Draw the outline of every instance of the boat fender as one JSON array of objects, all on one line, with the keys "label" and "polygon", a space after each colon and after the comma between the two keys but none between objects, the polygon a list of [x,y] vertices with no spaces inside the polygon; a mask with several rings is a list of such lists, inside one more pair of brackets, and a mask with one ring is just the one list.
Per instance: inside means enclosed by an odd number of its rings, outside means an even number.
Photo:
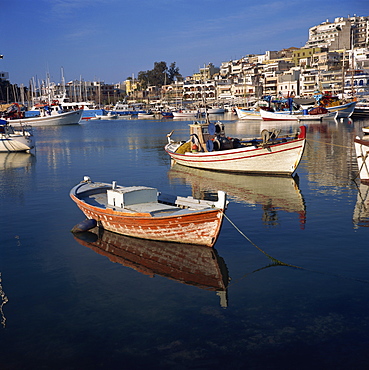
[{"label": "boat fender", "polygon": [[214,148],[214,145],[212,140],[207,140],[206,144],[206,148],[208,152],[212,152]]},{"label": "boat fender", "polygon": [[89,230],[97,226],[97,221],[93,219],[87,219],[79,223],[72,228],[71,232],[74,233],[84,232]]},{"label": "boat fender", "polygon": [[208,131],[209,135],[215,135],[216,129],[215,124],[211,122],[212,123],[209,123],[208,127]]}]

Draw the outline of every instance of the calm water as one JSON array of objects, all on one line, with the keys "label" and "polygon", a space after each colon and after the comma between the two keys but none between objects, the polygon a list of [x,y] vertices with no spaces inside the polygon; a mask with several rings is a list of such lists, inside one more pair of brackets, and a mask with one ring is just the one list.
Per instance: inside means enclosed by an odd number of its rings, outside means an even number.
[{"label": "calm water", "polygon": [[[364,227],[369,218],[364,202],[368,189],[353,181],[357,171],[352,140],[369,121],[351,121],[308,124],[308,144],[295,180],[205,173],[178,167],[170,168],[170,161],[163,149],[167,133],[174,129],[173,139],[186,139],[189,121],[157,120],[120,120],[116,121],[92,121],[71,127],[35,128],[37,151],[35,156],[21,154],[0,156],[0,197],[2,210],[0,260],[0,281],[1,304],[0,347],[1,369],[305,369],[367,369],[369,358],[369,229]],[[169,193],[202,195],[220,189],[228,191],[230,205],[213,255],[196,247],[190,252],[204,264],[204,276],[199,271],[192,280],[183,276],[189,262],[184,252],[174,263],[173,271],[155,270],[144,255],[146,249],[162,255],[165,246],[119,240],[141,256],[132,261],[128,254],[112,256],[102,249],[94,248],[93,239],[76,240],[69,230],[85,218],[69,197],[69,191],[85,174],[98,181],[116,181],[124,185],[148,185]],[[228,135],[240,137],[254,136],[270,124],[237,121],[232,116],[223,118]],[[281,124],[283,131],[293,131],[299,125]],[[161,264],[167,266],[172,255],[167,253]]]}]

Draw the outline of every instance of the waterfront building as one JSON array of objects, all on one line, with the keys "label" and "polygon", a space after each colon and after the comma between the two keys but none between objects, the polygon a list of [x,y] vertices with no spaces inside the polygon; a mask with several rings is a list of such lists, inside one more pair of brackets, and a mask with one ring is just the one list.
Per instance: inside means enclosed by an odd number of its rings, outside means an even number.
[{"label": "waterfront building", "polygon": [[278,75],[277,80],[277,92],[278,96],[288,97],[299,96],[300,94],[300,68],[296,67],[287,71],[282,74]]},{"label": "waterfront building", "polygon": [[369,47],[369,17],[358,17],[355,15],[352,17],[338,17],[333,20],[335,21],[330,23],[328,19],[320,24],[309,29],[309,38],[305,46],[306,48],[319,47],[327,48],[331,51],[338,50],[347,50],[353,48]]}]

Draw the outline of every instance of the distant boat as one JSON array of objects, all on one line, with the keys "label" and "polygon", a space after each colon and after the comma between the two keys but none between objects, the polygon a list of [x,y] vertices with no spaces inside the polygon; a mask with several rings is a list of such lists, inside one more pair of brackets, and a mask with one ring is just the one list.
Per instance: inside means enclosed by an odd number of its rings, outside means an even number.
[{"label": "distant boat", "polygon": [[369,185],[369,131],[367,134],[366,130],[369,130],[369,128],[363,128],[364,134],[362,138],[358,136],[355,137],[354,142],[356,156],[358,168],[358,176],[360,177],[361,183]]},{"label": "distant boat", "polygon": [[14,102],[11,107],[9,107],[7,112],[2,119],[6,119],[9,123],[14,124],[25,124],[35,126],[46,126],[63,125],[78,124],[81,120],[83,112],[82,108],[74,111],[65,112],[57,105],[40,105],[36,107],[38,109],[39,115],[30,117],[25,117],[18,104]]},{"label": "distant boat", "polygon": [[[196,199],[189,197],[183,197],[167,195],[160,193],[154,188],[138,186],[127,187],[119,186],[114,182],[112,184],[93,182],[86,176],[83,181],[77,185],[69,192],[72,199],[87,217],[87,227],[94,226],[94,223],[106,230],[120,234],[144,239],[200,245],[212,247],[215,243],[219,234],[227,202],[225,192],[219,192],[217,202]],[[78,226],[72,230],[79,231],[84,228]]]},{"label": "distant boat", "polygon": [[23,125],[15,127],[4,120],[0,120],[0,152],[29,152],[35,148],[35,142],[31,126]]},{"label": "distant boat", "polygon": [[110,261],[132,269],[147,276],[153,277],[156,275],[184,284],[206,290],[216,292],[220,299],[220,303],[222,307],[227,307],[227,288],[230,280],[228,270],[223,258],[220,257],[215,249],[202,246],[165,242],[154,241],[128,237],[97,228],[94,228],[87,232],[74,234],[75,238],[78,243],[109,259]]},{"label": "distant boat", "polygon": [[163,117],[164,118],[173,118],[173,113],[170,111],[162,111],[161,114]]},{"label": "distant boat", "polygon": [[369,102],[367,99],[363,99],[363,100],[357,102],[356,106],[352,115],[352,117],[369,117]]},{"label": "distant boat", "polygon": [[301,160],[304,150],[306,142],[306,128],[302,125],[299,132],[292,135],[279,136],[279,132],[276,130],[271,131],[263,130],[260,138],[241,139],[227,137],[222,123],[218,122],[214,124],[213,122],[201,123],[190,124],[190,139],[186,141],[180,141],[176,142],[171,139],[172,132],[167,135],[169,143],[165,146],[165,150],[174,162],[189,167],[217,171],[245,173],[285,175],[289,175],[293,174]]},{"label": "distant boat", "polygon": [[215,114],[221,114],[225,113],[225,109],[221,107],[213,106],[207,106],[209,107],[199,109],[200,113]]},{"label": "distant boat", "polygon": [[246,109],[238,107],[235,107],[236,112],[238,119],[245,120],[262,120],[262,118],[259,110],[250,109]]},{"label": "distant boat", "polygon": [[117,114],[113,114],[113,113],[109,111],[108,113],[100,115],[97,114],[96,113],[94,118],[96,119],[107,120],[118,119],[119,117],[119,115]]},{"label": "distant boat", "polygon": [[314,96],[319,104],[320,105],[324,106],[328,111],[333,112],[337,112],[337,118],[350,118],[353,113],[355,109],[357,102],[357,101],[346,102],[336,96],[318,94]]},{"label": "distant boat", "polygon": [[355,101],[344,104],[342,104],[334,106],[326,106],[325,108],[330,112],[337,112],[337,118],[350,118],[353,113],[355,109],[357,102]]},{"label": "distant boat", "polygon": [[197,118],[201,117],[202,113],[197,110],[185,109],[180,109],[172,112],[173,116],[173,118]]},{"label": "distant boat", "polygon": [[331,112],[325,109],[324,113],[314,113],[314,109],[308,112],[308,111],[303,112],[299,111],[274,111],[276,112],[260,109],[260,115],[264,121],[315,121],[319,120],[320,121],[324,119],[333,118],[337,116],[337,112]]},{"label": "distant boat", "polygon": [[121,101],[118,101],[115,105],[111,110],[112,114],[127,115],[138,115],[138,113],[146,113],[146,111],[142,108],[142,104],[128,104]]},{"label": "distant boat", "polygon": [[153,112],[149,111],[147,112],[139,112],[137,116],[137,118],[142,119],[151,118],[155,118],[155,114]]}]

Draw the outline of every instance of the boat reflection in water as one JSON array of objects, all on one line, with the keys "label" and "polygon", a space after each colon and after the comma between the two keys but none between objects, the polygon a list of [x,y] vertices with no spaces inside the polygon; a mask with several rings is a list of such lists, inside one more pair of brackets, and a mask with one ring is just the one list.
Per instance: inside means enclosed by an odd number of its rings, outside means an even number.
[{"label": "boat reflection in water", "polygon": [[362,227],[369,227],[369,185],[363,184],[361,183],[359,186],[356,204],[354,209],[353,216],[353,220],[354,226],[355,228]]},{"label": "boat reflection in water", "polygon": [[0,153],[0,171],[18,168],[27,168],[31,166],[34,162],[36,158],[33,154],[26,153],[20,152],[13,152],[11,153]]},{"label": "boat reflection in water", "polygon": [[279,210],[298,214],[301,229],[304,228],[306,220],[306,210],[305,203],[298,185],[298,176],[290,177],[268,176],[263,176],[236,174],[202,170],[181,166],[175,163],[168,172],[169,179],[173,181],[178,180],[183,182],[192,186],[192,197],[204,197],[204,193],[221,190],[226,192],[228,199],[232,199],[238,202],[253,205],[261,205],[263,210],[263,222],[271,226],[275,225],[278,218],[278,213]]},{"label": "boat reflection in water", "polygon": [[227,267],[222,257],[220,257],[215,249],[203,246],[145,240],[125,236],[104,230],[100,228],[94,228],[87,232],[79,233],[74,234],[75,239],[81,244],[106,257],[111,261],[133,269],[143,274],[151,276],[158,275],[188,285],[195,286],[202,289],[216,292],[220,299],[220,305],[225,308],[228,300],[227,295],[227,288],[229,281],[229,276]]}]

